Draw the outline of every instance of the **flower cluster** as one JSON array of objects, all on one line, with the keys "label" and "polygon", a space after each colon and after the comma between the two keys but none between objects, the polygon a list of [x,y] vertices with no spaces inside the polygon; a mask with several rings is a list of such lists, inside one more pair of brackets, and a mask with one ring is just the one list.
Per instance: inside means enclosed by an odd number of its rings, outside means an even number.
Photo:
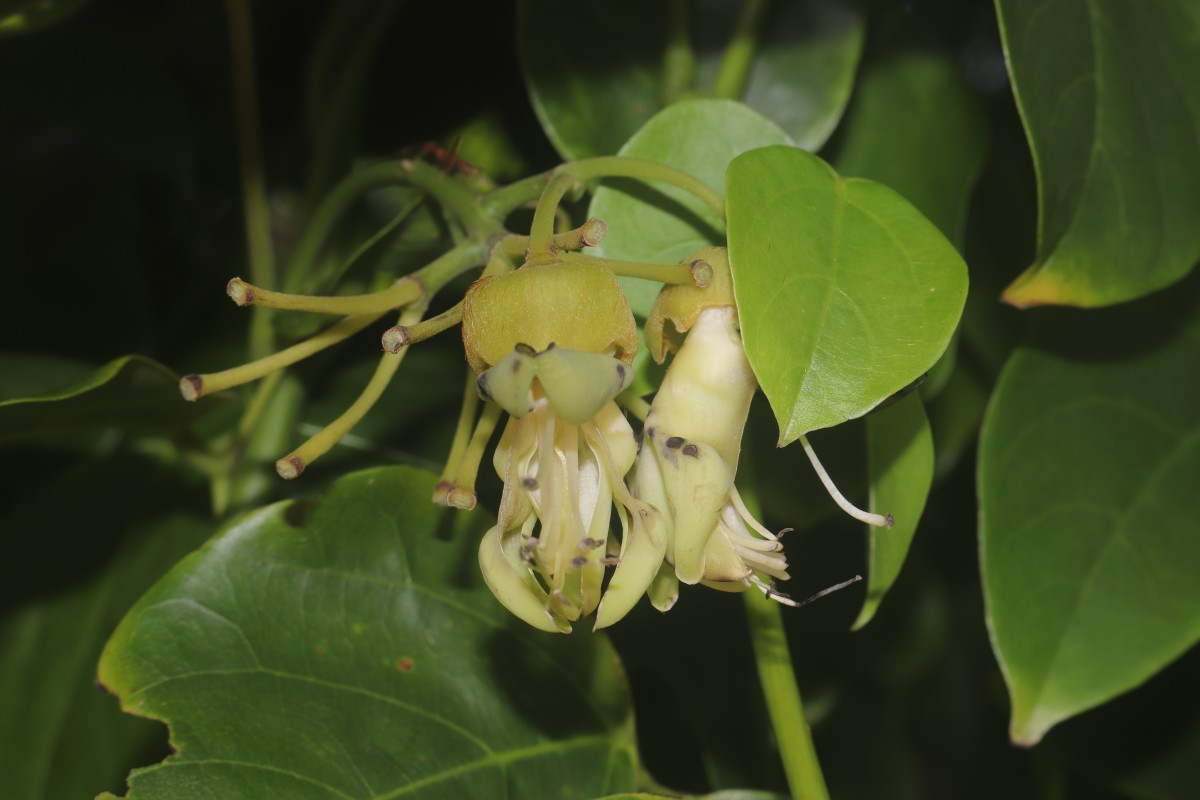
[{"label": "flower cluster", "polygon": [[[463,309],[463,339],[480,398],[509,415],[492,462],[504,485],[496,524],[483,538],[478,556],[486,582],[500,602],[526,623],[549,632],[569,632],[574,621],[594,612],[596,629],[619,621],[645,593],[662,612],[675,605],[681,582],[737,591],[753,587],[784,603],[792,602],[774,586],[789,575],[781,541],[749,513],[734,484],[743,430],[757,383],[743,349],[725,250],[708,247],[687,259],[690,270],[704,272],[704,285],[666,285],[644,327],[647,346],[658,363],[676,353],[644,418],[640,450],[633,429],[615,400],[631,385],[636,326],[615,276],[602,266],[563,262],[540,263],[478,281],[467,294]],[[450,484],[439,488],[439,499],[450,504],[463,487]]]}]

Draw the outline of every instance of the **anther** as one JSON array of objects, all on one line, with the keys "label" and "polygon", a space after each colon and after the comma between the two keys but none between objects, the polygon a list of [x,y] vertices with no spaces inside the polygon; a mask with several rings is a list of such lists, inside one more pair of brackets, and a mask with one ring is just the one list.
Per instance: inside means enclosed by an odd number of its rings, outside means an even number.
[{"label": "anther", "polygon": [[454,486],[447,494],[447,505],[461,510],[470,511],[476,506],[477,500],[476,494],[473,490],[458,486]]},{"label": "anther", "polygon": [[666,447],[670,449],[677,449],[683,446],[685,441],[683,437],[674,436],[667,439],[665,443]]},{"label": "anther", "polygon": [[286,480],[291,480],[300,476],[303,472],[306,466],[305,460],[297,456],[292,456],[281,459],[276,462],[276,470],[279,476]]},{"label": "anther", "polygon": [[587,537],[580,540],[580,548],[587,550],[594,549],[604,544],[604,541],[596,538]]},{"label": "anther", "polygon": [[395,354],[408,345],[411,341],[411,335],[408,326],[396,325],[384,332],[381,338],[382,347],[386,352]]},{"label": "anther", "polygon": [[536,490],[538,487],[538,481],[532,477],[526,477],[521,480],[522,487],[530,491]]},{"label": "anther", "polygon": [[571,559],[570,563],[572,567],[577,569],[582,567],[587,564],[588,560],[586,556],[581,555],[575,557]]},{"label": "anther", "polygon": [[244,307],[253,303],[255,298],[255,294],[252,286],[244,282],[241,278],[236,277],[227,282],[226,293],[238,307]]},{"label": "anther", "polygon": [[203,381],[200,375],[194,373],[183,376],[180,381],[180,391],[183,398],[187,401],[194,402],[203,394]]},{"label": "anther", "polygon": [[681,451],[684,455],[695,458],[699,458],[699,452],[698,447],[694,444],[690,443],[682,447]]}]

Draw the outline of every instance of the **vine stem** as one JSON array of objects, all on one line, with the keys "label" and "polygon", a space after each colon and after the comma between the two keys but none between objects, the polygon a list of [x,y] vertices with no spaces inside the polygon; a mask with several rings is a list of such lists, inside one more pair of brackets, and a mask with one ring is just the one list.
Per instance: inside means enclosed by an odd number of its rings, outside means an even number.
[{"label": "vine stem", "polygon": [[805,715],[789,652],[779,604],[757,591],[748,591],[744,595],[751,638],[761,684],[793,800],[830,800]]},{"label": "vine stem", "polygon": [[770,0],[743,0],[731,39],[723,55],[711,93],[716,97],[736,100],[741,98],[757,50],[759,33]]},{"label": "vine stem", "polygon": [[[242,174],[244,213],[250,274],[254,283],[267,286],[275,285],[275,265],[269,213],[261,155],[255,74],[252,23],[248,0],[225,0],[229,29],[240,160]],[[270,310],[256,307],[251,322],[249,349],[253,358],[263,357],[274,349],[274,339]]]}]

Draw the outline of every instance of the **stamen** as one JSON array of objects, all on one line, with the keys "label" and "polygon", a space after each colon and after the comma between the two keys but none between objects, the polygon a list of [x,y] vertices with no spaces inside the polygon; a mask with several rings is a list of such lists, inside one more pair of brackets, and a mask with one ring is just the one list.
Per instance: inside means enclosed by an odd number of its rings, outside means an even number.
[{"label": "stamen", "polygon": [[192,374],[184,377],[180,385],[181,394],[186,400],[193,401],[202,396],[250,382],[291,365],[344,340],[367,327],[379,319],[383,312],[350,316],[310,338],[268,356],[233,368],[210,374]]},{"label": "stamen", "polygon": [[488,443],[493,433],[502,412],[500,408],[494,404],[488,402],[485,406],[469,442],[460,460],[453,479],[454,488],[450,493],[448,499],[450,506],[465,510],[469,510],[474,507],[475,492],[474,487],[480,465]]},{"label": "stamen", "polygon": [[[360,421],[379,399],[402,362],[406,349],[395,355],[384,355],[367,385],[352,405],[335,420],[291,453],[276,462],[276,470],[281,477],[288,480],[298,477],[302,470],[329,450]],[[400,319],[401,323],[407,322],[416,323],[424,312],[424,307],[414,307],[402,312]]]},{"label": "stamen", "polygon": [[335,296],[300,295],[272,291],[255,286],[238,278],[233,278],[227,285],[227,293],[236,304],[242,307],[249,305],[308,312],[347,315],[370,314],[382,314],[410,303],[420,298],[425,293],[421,281],[411,276],[406,276],[382,291],[359,295]]},{"label": "stamen", "polygon": [[465,385],[461,407],[450,452],[433,497],[433,502],[442,505],[448,505],[449,492],[453,489],[452,479],[458,469],[471,437],[472,427],[479,401],[478,394],[475,387],[475,376],[471,369],[467,367]]},{"label": "stamen", "polygon": [[[701,288],[708,286],[712,279],[712,267],[706,261],[698,261],[691,264],[676,264],[630,261],[600,257],[588,254],[566,253],[559,257],[564,262],[608,267],[615,275],[642,278],[666,284],[693,286]],[[697,268],[696,264],[704,265]]]},{"label": "stamen", "polygon": [[789,528],[783,529],[777,536],[756,520],[745,505],[736,487],[732,486],[730,493],[730,501],[738,516],[749,526],[765,538],[769,540],[777,540],[786,531],[793,530]]},{"label": "stamen", "polygon": [[815,471],[828,492],[842,510],[854,518],[873,526],[891,528],[895,521],[890,514],[882,515],[868,512],[858,508],[848,501],[839,491],[821,464],[806,437],[801,435],[799,440]]},{"label": "stamen", "polygon": [[460,323],[462,319],[463,300],[450,309],[436,316],[412,326],[397,325],[389,329],[383,334],[381,342],[384,350],[390,353],[396,353],[402,348],[422,341]]}]

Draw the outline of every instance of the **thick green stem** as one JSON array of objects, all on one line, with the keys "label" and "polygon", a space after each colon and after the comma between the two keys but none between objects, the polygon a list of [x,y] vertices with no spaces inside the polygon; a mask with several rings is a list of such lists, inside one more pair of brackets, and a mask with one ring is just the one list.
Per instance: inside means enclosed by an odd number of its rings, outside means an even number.
[{"label": "thick green stem", "polygon": [[538,257],[549,257],[553,255],[554,224],[559,204],[563,196],[576,181],[573,177],[567,174],[558,174],[550,181],[537,204],[531,226],[529,246],[530,260],[534,260]]},{"label": "thick green stem", "polygon": [[[261,156],[255,75],[252,24],[248,0],[226,0],[230,40],[240,160],[243,188],[244,219],[247,239],[249,269],[253,282],[264,285],[275,285],[275,266],[269,214]],[[261,357],[274,349],[270,310],[257,308],[251,321],[250,352],[252,357]]]},{"label": "thick green stem", "polygon": [[310,274],[317,259],[336,225],[344,214],[362,195],[377,187],[396,183],[402,180],[405,161],[388,161],[372,165],[347,176],[328,193],[306,224],[294,251],[285,276],[285,289],[291,293],[306,288],[311,290],[324,281],[311,279]]},{"label": "thick green stem", "polygon": [[759,592],[751,590],[744,594],[749,627],[758,671],[770,717],[793,800],[828,800],[829,796],[808,726],[789,653],[779,604]]},{"label": "thick green stem", "polygon": [[722,58],[712,90],[713,95],[720,98],[741,99],[757,50],[759,34],[770,0],[743,0],[733,34]]},{"label": "thick green stem", "polygon": [[618,156],[606,156],[569,163],[559,168],[558,172],[569,174],[582,181],[610,177],[626,177],[648,182],[659,182],[676,186],[694,195],[708,206],[723,219],[725,212],[725,203],[720,193],[699,179],[678,169],[651,160]]},{"label": "thick green stem", "polygon": [[492,235],[502,230],[502,224],[481,208],[478,195],[471,191],[456,177],[420,160],[408,160],[403,162],[406,179],[410,184],[423,190],[436,200],[444,209],[463,223],[469,233],[473,235]]}]

